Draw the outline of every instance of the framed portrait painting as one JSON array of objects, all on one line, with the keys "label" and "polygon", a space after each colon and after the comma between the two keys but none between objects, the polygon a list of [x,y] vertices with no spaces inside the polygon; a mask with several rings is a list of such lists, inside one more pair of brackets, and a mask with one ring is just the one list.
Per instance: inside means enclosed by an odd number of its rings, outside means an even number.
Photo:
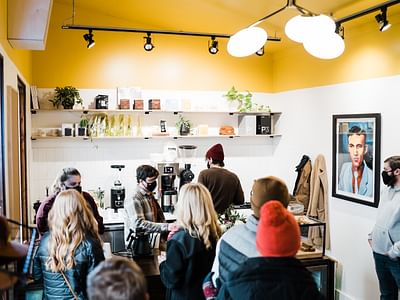
[{"label": "framed portrait painting", "polygon": [[333,149],[332,196],[370,206],[377,207],[379,203],[380,187],[380,155],[381,115],[374,113],[372,114],[357,114],[333,115]]}]

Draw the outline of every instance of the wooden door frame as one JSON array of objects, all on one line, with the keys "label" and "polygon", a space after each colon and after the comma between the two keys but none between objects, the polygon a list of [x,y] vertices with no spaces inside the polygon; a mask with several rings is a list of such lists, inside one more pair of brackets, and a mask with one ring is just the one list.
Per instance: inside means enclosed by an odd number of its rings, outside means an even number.
[{"label": "wooden door frame", "polygon": [[6,204],[5,182],[5,166],[4,155],[5,151],[4,144],[4,102],[5,104],[4,97],[4,58],[0,53],[0,161],[1,165],[0,170],[0,215],[6,215],[6,208],[7,202]]},{"label": "wooden door frame", "polygon": [[[26,96],[27,94],[26,89],[26,85],[18,75],[17,79],[18,83],[19,115],[19,145],[20,177],[21,215],[21,223],[27,225],[29,220],[28,217],[29,205],[27,189],[27,157],[26,128],[26,109],[27,105]],[[22,236],[25,241],[29,236],[29,232],[27,228],[22,229]]]}]

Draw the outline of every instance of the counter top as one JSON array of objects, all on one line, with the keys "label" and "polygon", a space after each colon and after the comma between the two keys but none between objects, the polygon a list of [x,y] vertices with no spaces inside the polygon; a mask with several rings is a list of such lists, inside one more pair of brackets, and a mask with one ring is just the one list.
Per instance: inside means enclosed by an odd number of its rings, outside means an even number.
[{"label": "counter top", "polygon": [[[103,221],[104,225],[119,224],[124,223],[124,210],[120,208],[116,214],[113,209],[108,209],[102,210],[104,209],[99,209],[99,214],[103,217]],[[165,216],[167,222],[174,222],[177,218],[172,214],[168,212],[164,212],[164,216]]]}]

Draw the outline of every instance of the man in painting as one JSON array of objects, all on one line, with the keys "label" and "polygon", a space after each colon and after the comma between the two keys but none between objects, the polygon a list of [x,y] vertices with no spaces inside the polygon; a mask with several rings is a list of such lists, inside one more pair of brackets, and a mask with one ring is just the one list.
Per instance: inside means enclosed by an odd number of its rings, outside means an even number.
[{"label": "man in painting", "polygon": [[348,151],[350,156],[351,162],[344,163],[341,169],[338,187],[339,190],[365,196],[372,197],[373,191],[373,172],[367,165],[364,159],[364,157],[368,150],[368,146],[366,143],[366,132],[358,126],[352,126],[347,134],[348,140]]}]

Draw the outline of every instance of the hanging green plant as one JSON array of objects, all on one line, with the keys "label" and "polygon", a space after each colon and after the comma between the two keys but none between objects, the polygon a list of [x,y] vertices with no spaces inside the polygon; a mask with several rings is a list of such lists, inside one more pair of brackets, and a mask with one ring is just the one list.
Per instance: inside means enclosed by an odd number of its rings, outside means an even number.
[{"label": "hanging green plant", "polygon": [[252,110],[253,103],[252,102],[252,95],[248,90],[246,94],[242,93],[241,93],[232,86],[232,87],[227,93],[223,95],[227,100],[229,102],[233,102],[237,101],[239,103],[238,107],[238,111],[241,112],[247,112]]}]

